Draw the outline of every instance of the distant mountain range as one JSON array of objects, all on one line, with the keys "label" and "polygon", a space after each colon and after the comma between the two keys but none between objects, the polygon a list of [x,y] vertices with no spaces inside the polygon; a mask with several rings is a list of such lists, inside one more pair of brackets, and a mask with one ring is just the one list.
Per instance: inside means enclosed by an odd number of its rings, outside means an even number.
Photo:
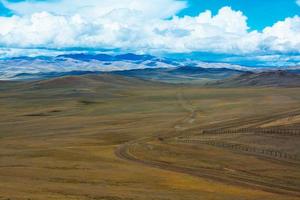
[{"label": "distant mountain range", "polygon": [[[25,81],[0,81],[0,90],[6,90],[10,88],[16,90],[29,91],[38,89],[61,89],[71,91],[70,94],[78,95],[78,93],[85,95],[92,95],[95,88],[106,88],[117,89],[125,87],[131,87],[133,88],[140,85],[159,86],[175,86],[172,84],[160,82],[166,77],[157,77],[157,79],[147,80],[135,77],[134,71],[130,71],[129,74],[108,73],[100,74],[71,75],[39,80]],[[270,71],[268,72],[258,72],[260,73],[247,72],[235,75],[233,77],[211,82],[207,82],[200,87],[232,88],[241,87],[300,87],[300,75],[285,71]],[[177,69],[166,72],[175,74],[172,81],[169,80],[164,82],[176,82],[177,73],[181,74],[187,69]],[[146,75],[146,77],[153,77],[156,75]],[[195,83],[195,81],[185,82],[188,83]]]},{"label": "distant mountain range", "polygon": [[[290,69],[287,69],[285,73],[291,74],[288,78],[281,72],[279,77],[278,71],[258,73],[264,70],[270,70],[270,69],[246,67],[224,63],[210,63],[192,60],[179,60],[164,58],[160,58],[149,55],[123,54],[119,55],[101,54],[80,54],[70,54],[51,57],[40,56],[38,57],[19,57],[0,60],[0,80],[41,80],[67,76],[76,76],[89,74],[100,75],[98,74],[117,75],[142,79],[170,83],[211,84],[217,86],[221,85],[225,86],[236,85],[246,86],[259,85],[275,85],[276,80],[283,80],[281,84],[286,84],[290,86],[291,82],[287,83],[284,78],[290,79],[295,74],[300,74],[300,68],[295,67]],[[292,78],[295,82],[298,78]]]},{"label": "distant mountain range", "polygon": [[80,75],[90,73],[113,73],[149,79],[155,79],[160,78],[164,81],[177,79],[181,77],[182,81],[189,80],[211,78],[215,79],[228,77],[237,73],[237,71],[246,71],[249,69],[242,66],[223,63],[207,63],[199,61],[183,60],[177,60],[165,58],[160,58],[149,55],[123,54],[119,55],[99,54],[68,54],[51,57],[42,56],[34,57],[19,57],[0,60],[0,80],[27,80],[51,78],[69,75]]},{"label": "distant mountain range", "polygon": [[57,56],[60,58],[69,58],[77,60],[86,61],[98,60],[99,61],[119,61],[123,60],[132,61],[141,61],[154,60],[158,61],[159,60],[155,57],[150,55],[145,55],[127,54],[116,55],[102,54],[84,54],[80,53],[82,54],[70,54]]}]

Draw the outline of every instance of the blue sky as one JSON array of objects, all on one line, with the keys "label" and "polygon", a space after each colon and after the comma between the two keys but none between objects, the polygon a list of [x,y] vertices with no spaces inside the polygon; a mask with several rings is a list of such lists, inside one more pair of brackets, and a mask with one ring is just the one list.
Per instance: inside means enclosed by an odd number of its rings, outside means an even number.
[{"label": "blue sky", "polygon": [[[50,0],[0,0],[0,41],[0,57],[21,54],[27,55],[30,49],[50,49],[56,51],[70,49],[81,49],[90,50],[109,49],[127,52],[156,54],[163,55],[222,55],[222,60],[228,55],[227,61],[236,62],[243,59],[248,61],[257,59],[260,63],[284,65],[300,65],[300,0],[150,0]],[[219,56],[206,56],[217,59]]]},{"label": "blue sky", "polygon": [[297,5],[295,0],[188,0],[189,7],[185,9],[178,14],[181,15],[188,15],[195,16],[202,12],[206,10],[212,10],[215,14],[221,8],[225,6],[230,6],[236,10],[241,10],[248,18],[248,23],[250,28],[253,29],[261,30],[267,26],[270,26],[280,20],[284,20],[285,18],[300,14],[300,6]]},{"label": "blue sky", "polygon": [[0,1],[0,15],[3,16],[7,16],[11,14],[9,9],[7,9]]}]

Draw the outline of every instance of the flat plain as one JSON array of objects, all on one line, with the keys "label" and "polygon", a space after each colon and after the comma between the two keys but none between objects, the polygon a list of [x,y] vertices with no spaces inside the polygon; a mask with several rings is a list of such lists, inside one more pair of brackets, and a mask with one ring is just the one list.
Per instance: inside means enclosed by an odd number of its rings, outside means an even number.
[{"label": "flat plain", "polygon": [[300,88],[278,88],[264,87],[226,88],[203,87],[190,85],[178,85],[161,84],[137,79],[106,75],[66,77],[43,81],[23,82],[0,82],[0,200],[40,200],[45,199],[70,200],[216,200],[289,200],[300,199]]}]

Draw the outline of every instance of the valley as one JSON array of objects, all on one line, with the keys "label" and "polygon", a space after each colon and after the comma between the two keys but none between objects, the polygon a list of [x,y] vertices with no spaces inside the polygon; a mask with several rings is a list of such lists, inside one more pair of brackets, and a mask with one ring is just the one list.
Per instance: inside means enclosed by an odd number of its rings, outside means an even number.
[{"label": "valley", "polygon": [[0,84],[0,199],[21,200],[35,199],[130,200],[136,199],[147,200],[153,199],[157,200],[198,199],[235,200],[253,199],[288,200],[300,199],[300,111],[299,107],[300,99],[298,87],[247,87],[243,86],[225,87],[159,83],[125,76],[107,74],[75,76],[36,81],[6,82]]}]

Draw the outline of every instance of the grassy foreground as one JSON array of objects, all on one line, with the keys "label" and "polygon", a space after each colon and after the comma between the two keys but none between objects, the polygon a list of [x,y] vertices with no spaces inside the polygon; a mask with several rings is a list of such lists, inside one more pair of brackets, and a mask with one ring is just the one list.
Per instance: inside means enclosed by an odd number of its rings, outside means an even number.
[{"label": "grassy foreground", "polygon": [[[274,200],[300,199],[300,163],[298,159],[300,154],[300,137],[298,133],[300,121],[300,97],[299,88],[253,88],[225,89],[201,88],[194,86],[172,86],[120,79],[115,83],[108,78],[103,83],[95,80],[72,85],[68,81],[18,84],[0,83],[0,199],[40,200],[44,199],[109,200],[175,200],[179,199],[188,200],[202,199],[223,200],[267,199]],[[261,129],[284,130],[280,133],[261,134]],[[267,150],[278,151],[290,156],[286,157],[267,153]],[[283,134],[287,130],[293,130],[296,134]],[[217,128],[222,129],[219,134],[215,129]],[[229,145],[239,145],[248,149]],[[257,151],[249,151],[252,147]],[[248,129],[242,132],[242,128]]]}]

